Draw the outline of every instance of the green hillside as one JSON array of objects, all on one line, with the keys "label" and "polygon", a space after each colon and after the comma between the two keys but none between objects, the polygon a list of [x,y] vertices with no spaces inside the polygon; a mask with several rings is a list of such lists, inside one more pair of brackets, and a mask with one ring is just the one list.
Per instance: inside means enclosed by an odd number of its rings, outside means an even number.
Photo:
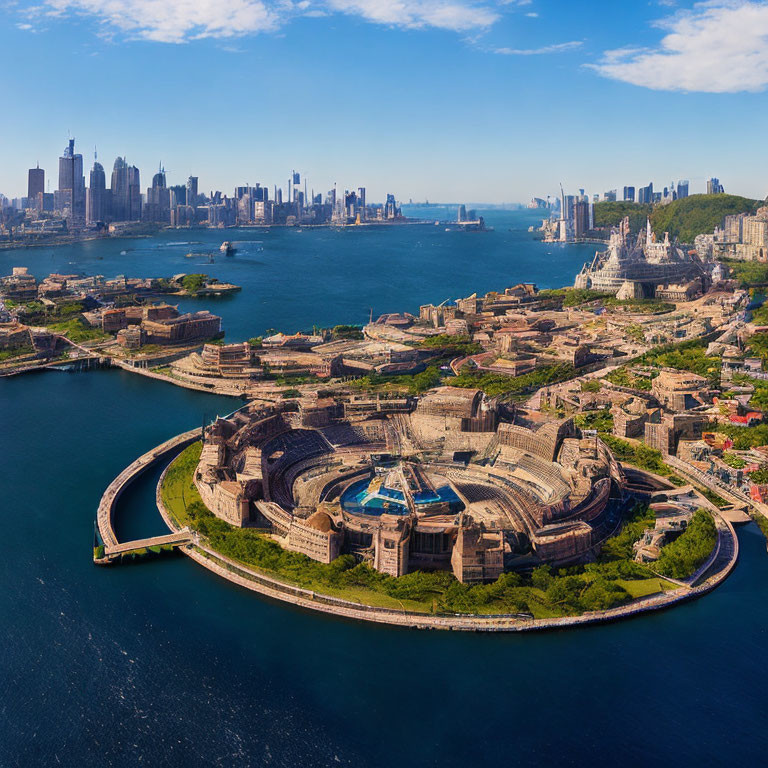
[{"label": "green hillside", "polygon": [[629,216],[631,232],[637,232],[645,227],[647,218],[651,213],[652,209],[651,205],[622,201],[616,202],[599,202],[594,205],[594,228],[606,228],[618,226],[624,217]]},{"label": "green hillside", "polygon": [[682,242],[691,243],[697,235],[712,233],[715,227],[721,226],[726,215],[745,213],[753,213],[762,202],[738,196],[725,194],[708,195],[700,194],[677,200],[667,205],[657,206],[651,215],[651,222],[657,237],[663,237],[665,232],[669,232],[671,237],[678,237]]}]

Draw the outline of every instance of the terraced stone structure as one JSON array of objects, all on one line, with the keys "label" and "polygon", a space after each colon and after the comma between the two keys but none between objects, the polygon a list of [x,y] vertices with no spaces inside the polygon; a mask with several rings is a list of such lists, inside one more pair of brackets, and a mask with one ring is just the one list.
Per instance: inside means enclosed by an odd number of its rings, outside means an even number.
[{"label": "terraced stone structure", "polygon": [[495,580],[503,571],[546,563],[560,565],[588,560],[618,525],[617,503],[624,487],[621,471],[607,447],[595,437],[584,438],[571,419],[541,420],[541,414],[507,407],[476,390],[441,387],[420,398],[388,398],[369,395],[328,399],[304,399],[276,408],[243,410],[208,427],[194,482],[210,511],[233,525],[266,529],[284,547],[325,563],[346,552],[394,577],[419,569],[450,569],[460,581],[474,583]]}]

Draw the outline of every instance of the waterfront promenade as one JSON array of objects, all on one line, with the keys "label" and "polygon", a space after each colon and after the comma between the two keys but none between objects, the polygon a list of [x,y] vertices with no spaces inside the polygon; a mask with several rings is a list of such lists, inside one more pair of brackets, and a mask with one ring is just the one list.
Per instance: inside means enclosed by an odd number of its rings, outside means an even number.
[{"label": "waterfront promenade", "polygon": [[[213,550],[200,539],[182,548],[183,552],[204,567],[235,584],[263,595],[302,608],[341,616],[345,618],[411,628],[493,632],[520,632],[583,626],[637,616],[647,612],[666,608],[705,595],[723,582],[737,564],[739,546],[733,525],[717,512],[713,512],[717,526],[718,540],[710,557],[694,575],[674,590],[640,599],[618,608],[574,616],[536,619],[523,615],[489,615],[431,614],[375,607],[349,601],[292,585],[237,562]],[[157,509],[170,529],[177,532],[184,531],[174,521],[163,503],[161,488],[172,461],[161,475],[156,490]],[[158,451],[176,440],[187,438],[191,433],[185,433],[159,447]]]}]

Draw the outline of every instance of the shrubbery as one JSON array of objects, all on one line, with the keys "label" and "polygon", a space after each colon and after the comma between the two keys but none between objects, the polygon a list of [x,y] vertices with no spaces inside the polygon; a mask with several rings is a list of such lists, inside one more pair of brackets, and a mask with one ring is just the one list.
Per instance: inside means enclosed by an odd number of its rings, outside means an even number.
[{"label": "shrubbery", "polygon": [[662,547],[659,559],[655,565],[655,570],[660,574],[677,579],[686,579],[693,575],[700,566],[705,562],[712,552],[717,540],[717,530],[712,516],[704,510],[699,509],[694,515],[685,531],[674,541]]},{"label": "shrubbery", "polygon": [[468,336],[440,334],[429,337],[420,342],[419,346],[426,349],[431,349],[441,351],[448,357],[452,358],[460,356],[466,356],[482,353],[483,347],[479,344],[472,342]]},{"label": "shrubbery", "polygon": [[532,372],[515,377],[507,376],[502,374],[480,373],[462,373],[446,382],[452,386],[481,389],[491,396],[496,396],[504,394],[520,394],[535,390],[543,386],[573,378],[576,374],[575,368],[571,364],[560,363],[538,369]]}]

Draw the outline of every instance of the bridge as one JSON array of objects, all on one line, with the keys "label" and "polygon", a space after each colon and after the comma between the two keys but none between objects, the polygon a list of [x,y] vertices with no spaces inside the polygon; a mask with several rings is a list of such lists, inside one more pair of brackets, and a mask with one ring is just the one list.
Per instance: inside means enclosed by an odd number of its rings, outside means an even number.
[{"label": "bridge", "polygon": [[140,475],[173,452],[181,449],[200,439],[201,431],[199,427],[181,434],[154,448],[138,458],[127,467],[109,484],[102,497],[98,508],[96,521],[99,535],[104,546],[104,557],[94,556],[94,561],[100,564],[105,564],[129,552],[144,549],[148,547],[169,545],[180,546],[193,541],[193,533],[187,529],[176,533],[126,542],[119,542],[114,529],[114,513],[117,502],[125,489]]},{"label": "bridge", "polygon": [[[97,512],[96,524],[103,549],[103,555],[98,554],[94,548],[94,562],[98,564],[107,564],[126,554],[153,547],[179,547],[196,541],[196,534],[188,528],[164,535],[125,542],[119,542],[114,529],[114,513],[117,502],[125,488],[148,469],[174,453],[201,439],[201,428],[197,427],[174,437],[152,449],[138,458],[122,471],[109,485],[101,498]],[[222,418],[228,418],[241,410],[248,408],[251,404],[247,403]]]},{"label": "bridge", "polygon": [[106,564],[125,555],[139,553],[154,547],[165,548],[183,546],[195,541],[195,536],[189,528],[185,528],[178,532],[142,539],[125,542],[105,547],[103,557],[96,559],[97,564]]}]

